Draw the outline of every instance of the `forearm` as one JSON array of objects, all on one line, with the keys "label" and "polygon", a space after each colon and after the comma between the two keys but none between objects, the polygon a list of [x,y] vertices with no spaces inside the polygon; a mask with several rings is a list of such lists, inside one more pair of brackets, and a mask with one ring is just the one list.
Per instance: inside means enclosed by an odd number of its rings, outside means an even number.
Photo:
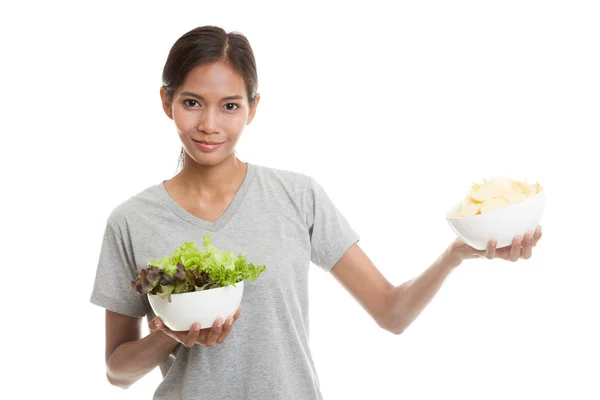
[{"label": "forearm", "polygon": [[168,357],[173,350],[177,346],[178,342],[161,331],[155,331],[139,340],[123,343],[115,349],[108,359],[107,364],[107,377],[111,384],[123,388],[127,388],[151,371]]},{"label": "forearm", "polygon": [[403,332],[420,314],[439,290],[445,280],[453,269],[461,263],[457,261],[446,251],[426,270],[418,277],[393,288],[388,294],[386,302],[387,310],[383,319],[380,323],[381,326],[392,333],[399,334]]}]

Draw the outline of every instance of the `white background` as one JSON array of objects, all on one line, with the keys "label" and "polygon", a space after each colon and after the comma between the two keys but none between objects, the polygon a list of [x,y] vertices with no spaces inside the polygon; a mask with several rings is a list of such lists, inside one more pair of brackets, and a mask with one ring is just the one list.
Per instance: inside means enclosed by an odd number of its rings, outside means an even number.
[{"label": "white background", "polygon": [[246,34],[255,50],[262,98],[256,119],[246,129],[238,145],[238,157],[245,161],[314,175],[361,237],[360,245],[389,281],[397,285],[422,273],[455,237],[443,217],[449,207],[462,199],[472,182],[498,174],[545,185],[547,198],[543,238],[530,260],[515,263],[481,260],[466,262],[447,279],[437,296],[405,333],[397,337],[380,329],[331,275],[311,267],[311,344],[325,400],[370,397],[388,399],[598,399],[600,367],[598,240],[598,184],[597,137],[600,132],[599,8],[591,1],[422,1],[391,5],[380,1],[295,3],[227,2],[168,2],[156,7],[143,2],[36,2],[2,8],[2,66],[1,125],[3,305],[4,390],[18,390],[16,398],[150,399],[161,378],[157,369],[126,391],[109,385],[104,376],[104,310],[89,303],[105,220],[114,207],[132,195],[175,174],[180,144],[173,125],[160,108],[161,71],[172,43],[195,26],[211,24]]}]

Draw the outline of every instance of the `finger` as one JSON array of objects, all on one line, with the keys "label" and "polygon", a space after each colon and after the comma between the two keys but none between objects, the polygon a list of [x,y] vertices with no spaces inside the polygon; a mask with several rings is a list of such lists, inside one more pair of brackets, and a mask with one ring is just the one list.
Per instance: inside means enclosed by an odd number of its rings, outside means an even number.
[{"label": "finger", "polygon": [[172,332],[164,323],[160,318],[161,317],[156,317],[149,323],[149,328],[151,332],[160,331],[172,337],[173,337]]},{"label": "finger", "polygon": [[196,341],[196,343],[201,345],[205,345],[205,344],[207,337],[208,334],[211,329],[212,328],[206,328],[201,330]]},{"label": "finger", "polygon": [[156,332],[154,331],[160,330],[161,325],[163,325],[162,322],[159,317],[154,317],[149,324],[149,330],[152,332]]},{"label": "finger", "polygon": [[207,335],[206,338],[204,345],[208,347],[210,347],[215,344],[216,341],[219,337],[222,331],[222,327],[223,323],[221,318],[218,318],[213,324],[212,328]]},{"label": "finger", "polygon": [[509,259],[511,262],[515,262],[519,259],[521,252],[521,241],[520,234],[513,239],[512,245],[510,249],[509,255]]},{"label": "finger", "polygon": [[180,334],[179,332],[175,332],[168,328],[160,318],[156,316],[149,325],[150,330],[153,332],[158,331],[162,331],[166,335],[178,342],[182,342],[185,333]]},{"label": "finger", "polygon": [[187,333],[183,339],[182,342],[185,346],[190,348],[194,346],[198,337],[200,330],[200,325],[199,323],[195,323],[192,327]]},{"label": "finger", "polygon": [[242,310],[242,306],[240,305],[237,310],[233,317],[233,322],[235,322],[239,317]]},{"label": "finger", "polygon": [[525,259],[529,259],[532,255],[533,240],[532,236],[534,236],[529,232],[525,232],[522,244],[521,258]]},{"label": "finger", "polygon": [[502,259],[505,260],[509,260],[510,256],[510,252],[511,246],[507,246],[496,250],[496,255],[495,253],[496,258]]},{"label": "finger", "polygon": [[[220,335],[216,342],[220,344],[223,343],[231,331],[234,320],[233,317],[229,317],[224,324]],[[237,311],[236,314],[238,314]]]},{"label": "finger", "polygon": [[488,244],[488,246],[485,253],[485,257],[488,259],[492,259],[496,257],[496,250],[497,242],[494,240],[490,240]]},{"label": "finger", "polygon": [[533,238],[533,246],[536,246],[539,240],[541,239],[542,235],[542,230],[541,225],[538,225],[535,231]]},{"label": "finger", "polygon": [[238,308],[238,309],[232,318],[231,317],[227,319],[222,330],[221,334],[217,340],[216,342],[220,344],[222,344],[229,334],[232,328],[234,322],[235,323],[236,322],[240,315],[242,310],[241,304]]}]

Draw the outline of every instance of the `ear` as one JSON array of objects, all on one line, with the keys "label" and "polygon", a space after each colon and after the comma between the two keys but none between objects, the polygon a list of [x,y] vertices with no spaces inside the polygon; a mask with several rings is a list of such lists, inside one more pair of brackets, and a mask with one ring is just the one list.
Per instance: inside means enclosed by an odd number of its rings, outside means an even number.
[{"label": "ear", "polygon": [[172,110],[172,104],[167,99],[167,92],[165,87],[161,85],[160,93],[163,109],[167,116],[171,119],[173,119]]},{"label": "ear", "polygon": [[256,110],[260,100],[260,94],[257,94],[255,98],[255,102],[253,106],[251,107],[246,125],[250,124],[254,118],[255,114],[256,114]]}]

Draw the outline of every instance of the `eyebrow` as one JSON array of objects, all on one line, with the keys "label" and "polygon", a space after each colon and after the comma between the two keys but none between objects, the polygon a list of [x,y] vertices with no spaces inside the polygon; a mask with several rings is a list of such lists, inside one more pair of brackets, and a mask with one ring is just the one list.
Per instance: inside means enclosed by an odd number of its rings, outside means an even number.
[{"label": "eyebrow", "polygon": [[[200,100],[205,101],[205,99],[200,95],[191,92],[187,92],[188,91],[180,93],[183,96],[188,96],[196,98]],[[243,96],[238,95],[234,95],[232,96],[228,96],[221,99],[222,101],[227,100],[239,100],[243,99]]]}]

